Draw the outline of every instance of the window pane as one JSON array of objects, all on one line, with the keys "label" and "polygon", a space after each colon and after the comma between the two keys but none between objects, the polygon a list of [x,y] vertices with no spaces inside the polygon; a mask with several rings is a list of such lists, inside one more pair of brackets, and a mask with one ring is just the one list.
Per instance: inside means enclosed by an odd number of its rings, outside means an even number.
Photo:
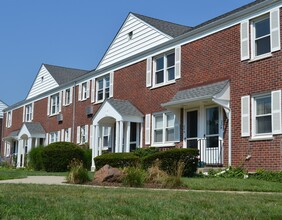
[{"label": "window pane", "polygon": [[270,34],[270,22],[269,18],[267,18],[261,21],[259,21],[255,23],[256,37],[257,38]]},{"label": "window pane", "polygon": [[167,116],[167,127],[174,127],[174,115],[170,113],[168,113]]},{"label": "window pane", "polygon": [[207,148],[211,148],[218,147],[218,136],[214,136],[216,137],[207,137],[206,142],[207,140]]},{"label": "window pane", "polygon": [[258,98],[256,99],[257,109],[257,113],[255,114],[259,115],[262,115],[271,113],[271,97],[266,97],[262,98]]},{"label": "window pane", "polygon": [[110,85],[110,77],[106,77],[105,79],[106,87],[107,89]]},{"label": "window pane", "polygon": [[173,53],[174,54],[167,55],[167,67],[171,67],[175,65],[175,54]]},{"label": "window pane", "polygon": [[257,117],[256,120],[256,124],[257,134],[266,133],[271,133],[272,129],[271,122],[271,116],[266,116],[262,117]]},{"label": "window pane", "polygon": [[109,88],[106,88],[105,91],[105,98],[109,98]]},{"label": "window pane", "polygon": [[263,54],[268,53],[271,51],[270,48],[270,36],[263,38],[256,41],[256,55],[258,56]]},{"label": "window pane", "polygon": [[170,129],[167,129],[166,132],[166,141],[174,141],[174,128]]},{"label": "window pane", "polygon": [[164,58],[162,57],[157,59],[156,60],[156,70],[162,70],[164,67]]},{"label": "window pane", "polygon": [[103,91],[98,91],[98,100],[102,100],[103,98]]},{"label": "window pane", "polygon": [[218,129],[219,123],[219,116],[218,107],[216,107],[212,108],[206,109],[206,134],[209,135],[214,134],[218,134],[219,132],[219,127]]},{"label": "window pane", "polygon": [[176,79],[175,78],[175,71],[174,67],[169,69],[168,70],[168,81]]},{"label": "window pane", "polygon": [[156,84],[163,83],[164,81],[164,71],[158,71],[160,72],[156,72]]},{"label": "window pane", "polygon": [[155,116],[155,128],[159,129],[163,128],[163,116],[162,115],[160,116]]},{"label": "window pane", "polygon": [[104,89],[103,88],[103,79],[99,79],[101,80],[98,80],[98,90]]},{"label": "window pane", "polygon": [[155,131],[154,140],[155,138],[154,142],[162,142],[163,140],[163,130],[159,130]]}]

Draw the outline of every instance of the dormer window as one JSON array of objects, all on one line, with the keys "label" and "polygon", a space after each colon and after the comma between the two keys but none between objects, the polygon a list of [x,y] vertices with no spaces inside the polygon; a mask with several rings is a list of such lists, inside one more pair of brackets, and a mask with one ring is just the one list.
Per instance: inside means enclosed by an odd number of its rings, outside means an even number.
[{"label": "dormer window", "polygon": [[133,37],[133,31],[132,31],[128,33],[128,38],[130,41]]}]

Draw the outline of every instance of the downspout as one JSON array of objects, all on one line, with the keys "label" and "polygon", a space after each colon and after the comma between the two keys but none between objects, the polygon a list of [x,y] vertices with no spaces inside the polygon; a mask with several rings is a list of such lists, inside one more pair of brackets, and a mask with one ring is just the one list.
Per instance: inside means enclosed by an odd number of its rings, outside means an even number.
[{"label": "downspout", "polygon": [[76,108],[76,81],[74,82],[73,97],[73,112],[72,127],[72,139],[71,137],[72,143],[76,143],[74,141],[74,137],[75,131],[74,133],[75,128],[75,124],[76,116],[75,118]]}]

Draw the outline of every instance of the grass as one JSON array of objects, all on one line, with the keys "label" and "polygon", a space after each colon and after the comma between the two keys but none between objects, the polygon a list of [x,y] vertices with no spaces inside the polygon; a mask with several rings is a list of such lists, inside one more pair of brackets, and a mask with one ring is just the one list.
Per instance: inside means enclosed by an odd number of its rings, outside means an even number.
[{"label": "grass", "polygon": [[0,184],[0,219],[282,219],[282,194],[248,194],[204,192],[145,190],[147,189],[111,189],[88,187],[66,186],[28,185],[14,185]]},{"label": "grass", "polygon": [[199,190],[212,190],[233,191],[244,191],[265,192],[282,192],[282,183],[266,181],[262,180],[253,179],[249,179],[227,178],[223,178],[217,177],[219,178],[182,178],[183,181],[185,186],[186,186],[190,189]]}]

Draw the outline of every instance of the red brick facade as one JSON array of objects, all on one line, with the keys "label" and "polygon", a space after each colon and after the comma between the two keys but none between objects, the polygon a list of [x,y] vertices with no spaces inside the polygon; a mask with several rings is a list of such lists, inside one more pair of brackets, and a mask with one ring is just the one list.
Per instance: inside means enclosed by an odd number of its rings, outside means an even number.
[{"label": "red brick facade", "polygon": [[[176,80],[175,83],[156,88],[146,88],[146,61],[145,59],[129,66],[114,71],[114,99],[128,100],[144,114],[151,114],[166,110],[162,104],[170,101],[178,91],[228,79],[230,82],[230,106],[232,114],[232,140],[231,144],[232,148],[232,166],[238,166],[242,165],[251,172],[259,168],[274,170],[282,170],[282,135],[273,135],[273,139],[256,141],[250,139],[250,137],[241,137],[241,96],[257,94],[282,89],[282,51],[273,52],[271,57],[252,62],[246,61],[241,61],[240,52],[240,23],[236,25],[187,44],[181,45],[181,78]],[[74,128],[72,140],[76,143],[76,130],[77,126],[88,125],[92,125],[92,118],[86,115],[86,108],[93,105],[95,115],[102,104],[91,103],[91,98],[84,101],[78,101],[78,86],[76,86],[75,96],[73,98],[73,103],[67,106],[62,106],[63,121],[59,124],[56,116],[51,117],[47,116],[47,107],[48,97],[35,102],[34,107],[34,116],[33,121],[40,122],[47,133],[68,128]],[[21,129],[23,118],[23,107],[13,110],[12,128],[4,128],[4,137],[9,135],[13,131]],[[228,165],[228,120],[224,114],[224,166]],[[181,142],[176,145],[182,148],[183,134],[183,108],[181,111],[180,138]],[[145,143],[145,128],[143,131],[143,143]],[[246,159],[249,154],[251,157]]]}]

